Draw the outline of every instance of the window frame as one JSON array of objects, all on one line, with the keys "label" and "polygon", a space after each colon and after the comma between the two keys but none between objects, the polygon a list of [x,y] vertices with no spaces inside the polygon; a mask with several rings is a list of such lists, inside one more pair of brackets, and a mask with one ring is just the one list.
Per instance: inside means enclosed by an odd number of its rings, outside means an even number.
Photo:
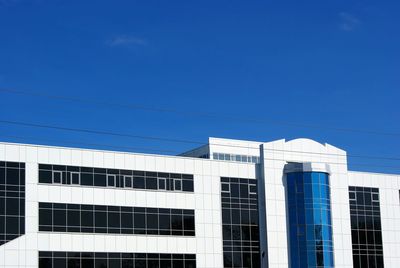
[{"label": "window frame", "polygon": [[[221,189],[221,193],[230,193],[230,183],[226,182],[221,182]],[[228,186],[228,190],[223,190],[223,186],[222,188],[223,185],[227,185]]]},{"label": "window frame", "polygon": [[[173,181],[174,183],[173,184],[174,188],[173,191],[178,191],[182,192],[183,191],[183,187],[182,182],[183,184],[182,178],[174,178]],[[176,183],[179,182],[180,182],[180,187],[179,191],[176,187]]]},{"label": "window frame", "polygon": [[[117,175],[113,174],[107,174],[107,187],[112,187],[116,188],[117,186],[116,181],[117,183]],[[109,182],[109,178],[112,177],[113,177],[114,185],[110,185]]]},{"label": "window frame", "polygon": [[[123,188],[133,188],[133,176],[129,175],[124,175],[123,177],[124,181],[123,179],[124,183]],[[128,178],[130,182],[130,186],[128,186],[127,187],[126,182]]]},{"label": "window frame", "polygon": [[[57,185],[61,185],[62,183],[62,179],[63,171],[55,170],[53,170],[52,173],[52,183]],[[60,182],[55,182],[54,177],[54,175],[57,174],[55,173],[60,174]]]},{"label": "window frame", "polygon": [[[70,174],[70,178],[71,182],[70,180],[71,183],[69,184],[74,185],[80,185],[81,183],[81,178],[80,174],[81,176],[80,172],[75,171],[71,171]],[[73,175],[78,175],[78,183],[73,183]]]},{"label": "window frame", "polygon": [[[159,177],[158,176],[157,185],[157,189],[160,190],[166,191],[167,189],[167,178]],[[164,182],[164,188],[160,188],[160,181],[163,180]]]}]

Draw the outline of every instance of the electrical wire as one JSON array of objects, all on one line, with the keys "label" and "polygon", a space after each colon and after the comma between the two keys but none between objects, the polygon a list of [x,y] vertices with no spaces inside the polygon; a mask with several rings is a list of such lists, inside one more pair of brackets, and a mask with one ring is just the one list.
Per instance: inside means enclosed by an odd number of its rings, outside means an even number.
[{"label": "electrical wire", "polygon": [[[31,127],[51,129],[83,133],[105,135],[140,139],[153,140],[171,142],[178,143],[193,144],[205,146],[206,145],[213,145],[232,148],[259,149],[259,147],[235,145],[229,144],[210,144],[199,141],[192,140],[174,139],[160,137],[139,135],[135,135],[131,134],[89,129],[73,128],[50,125],[33,123],[21,122],[17,121],[5,120],[0,120],[0,124],[10,124],[23,126],[27,127]],[[268,149],[267,147],[266,151],[271,151],[291,153],[309,154],[313,155],[328,156],[335,156],[342,157],[346,155],[341,154],[327,153],[323,153],[304,151],[299,151],[293,150],[293,151],[278,149]],[[400,161],[400,157],[391,157],[360,155],[347,155],[349,157],[361,158],[376,159],[396,161]]]},{"label": "electrical wire", "polygon": [[[143,150],[157,152],[162,152],[163,150],[154,149],[148,148],[130,147],[122,146],[109,145],[105,144],[89,143],[63,140],[47,139],[33,137],[29,137],[9,135],[4,135],[0,134],[0,137],[19,139],[26,140],[24,139],[38,140],[50,142],[55,142],[71,144],[79,144],[79,145],[92,147],[92,146],[121,149],[126,150]],[[378,165],[364,164],[351,164],[351,166],[368,167],[386,168],[400,170],[399,166]],[[349,165],[346,163],[340,163],[328,161],[313,161],[313,163],[330,164],[342,166],[342,165],[347,166]],[[287,161],[287,159],[279,158],[272,158],[264,157],[264,160],[277,161]],[[125,151],[123,152],[138,153],[137,151]],[[229,162],[234,162],[246,164],[246,162],[231,161]],[[48,145],[42,144],[41,146],[57,146],[55,145]],[[208,160],[224,161],[226,160],[209,159]],[[178,152],[174,151],[164,150],[164,152]],[[75,149],[86,149],[84,148],[72,148]],[[286,151],[291,153],[293,151]],[[93,147],[88,149],[93,149]],[[94,150],[99,150],[98,148]],[[201,159],[203,158],[198,158]],[[296,160],[291,160],[294,161]],[[249,163],[252,164],[254,163]]]},{"label": "electrical wire", "polygon": [[312,128],[320,130],[327,130],[343,132],[348,132],[373,135],[394,136],[400,136],[400,133],[387,132],[383,132],[372,130],[348,128],[342,128],[326,126],[314,124],[305,124],[283,121],[269,120],[243,117],[235,115],[208,113],[202,113],[190,111],[151,107],[135,104],[128,104],[105,101],[93,100],[57,95],[31,91],[24,91],[6,88],[0,88],[0,92],[5,93],[23,95],[52,99],[82,103],[87,103],[104,107],[110,106],[128,109],[141,110],[178,114],[186,116],[192,116],[210,118],[227,120],[231,120],[261,124],[271,124],[302,128]]}]

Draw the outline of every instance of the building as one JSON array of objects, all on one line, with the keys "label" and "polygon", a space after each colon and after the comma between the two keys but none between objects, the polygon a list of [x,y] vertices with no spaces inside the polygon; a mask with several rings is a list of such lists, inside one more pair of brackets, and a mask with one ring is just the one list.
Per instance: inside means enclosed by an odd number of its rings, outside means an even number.
[{"label": "building", "polygon": [[400,210],[399,197],[400,175],[348,171],[346,152],[333,146],[306,139],[298,139],[289,141],[257,142],[210,138],[208,144],[178,156],[154,155],[7,143],[0,143],[0,267],[69,267],[101,267],[136,268],[171,267],[175,268],[236,267],[400,267]]}]

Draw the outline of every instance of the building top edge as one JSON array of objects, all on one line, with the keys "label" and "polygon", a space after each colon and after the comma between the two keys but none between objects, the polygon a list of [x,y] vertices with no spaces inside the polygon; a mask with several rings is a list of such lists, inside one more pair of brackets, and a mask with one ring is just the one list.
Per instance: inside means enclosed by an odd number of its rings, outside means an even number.
[{"label": "building top edge", "polygon": [[348,170],[348,174],[354,173],[355,174],[359,174],[376,175],[397,177],[400,177],[400,173],[398,174],[394,173],[390,173],[374,172],[362,171]]}]

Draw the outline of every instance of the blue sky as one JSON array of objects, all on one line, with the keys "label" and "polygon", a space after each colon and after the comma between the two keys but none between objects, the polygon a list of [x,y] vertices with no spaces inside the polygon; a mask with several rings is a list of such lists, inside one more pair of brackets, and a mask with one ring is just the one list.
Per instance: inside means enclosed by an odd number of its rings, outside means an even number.
[{"label": "blue sky", "polygon": [[[98,102],[102,101],[181,111],[174,113],[92,104],[88,102],[75,102],[1,92],[0,120],[11,120],[187,140],[206,141],[208,136],[268,141],[273,139],[306,137],[332,144],[347,150],[350,155],[374,155],[400,158],[399,90],[400,84],[400,37],[398,30],[400,23],[400,1],[235,1],[48,1],[0,0],[0,88],[80,98]],[[183,151],[197,145],[67,132],[0,124],[0,140],[59,145],[74,145],[70,142],[94,143],[161,150]],[[350,158],[351,169],[400,173],[400,161],[357,158]],[[398,134],[386,135],[332,130],[336,128],[347,128]],[[218,114],[222,117],[202,117],[192,113]],[[259,122],[250,122],[238,118],[256,118]],[[296,127],[291,124],[312,125],[318,127]],[[237,119],[225,119],[227,115]]]}]

